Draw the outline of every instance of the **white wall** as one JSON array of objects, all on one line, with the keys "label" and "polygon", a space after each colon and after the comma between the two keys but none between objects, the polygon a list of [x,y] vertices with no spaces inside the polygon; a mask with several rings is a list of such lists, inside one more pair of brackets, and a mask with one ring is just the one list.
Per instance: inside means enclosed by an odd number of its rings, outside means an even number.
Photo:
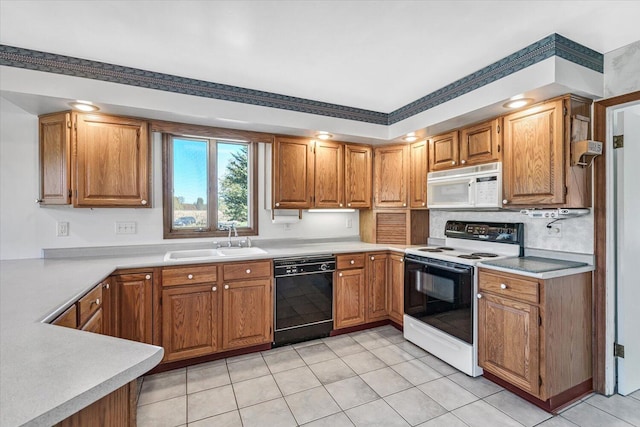
[{"label": "white wall", "polygon": [[543,219],[534,219],[518,212],[505,211],[487,212],[471,212],[430,210],[430,238],[444,238],[444,228],[447,220],[503,222],[521,222],[525,224],[525,247],[529,248],[586,254],[593,254],[593,215],[591,212],[588,216],[566,219],[558,222],[553,225],[560,225],[562,234],[560,238],[556,237],[548,237],[546,225],[551,221]]},{"label": "white wall", "polygon": [[604,96],[607,98],[640,90],[640,40],[628,45],[607,53],[604,56]]},{"label": "white wall", "polygon": [[[39,207],[35,202],[39,192],[38,153],[38,118],[25,112],[4,98],[0,99],[0,259],[36,258],[41,257],[41,248],[59,248],[190,242],[216,239],[178,239],[163,240],[162,213],[161,140],[154,134],[153,147],[153,174],[152,209],[102,209],[72,208],[68,206],[52,207]],[[263,209],[264,185],[263,173],[259,173],[259,238],[316,238],[358,236],[358,213],[303,213],[303,219],[285,232],[283,225],[272,224],[269,212]],[[115,235],[115,221],[136,221],[138,233],[131,235]],[[56,221],[69,221],[69,237],[56,237]],[[352,228],[346,228],[347,218],[352,219]],[[260,164],[265,165],[261,158]]]}]

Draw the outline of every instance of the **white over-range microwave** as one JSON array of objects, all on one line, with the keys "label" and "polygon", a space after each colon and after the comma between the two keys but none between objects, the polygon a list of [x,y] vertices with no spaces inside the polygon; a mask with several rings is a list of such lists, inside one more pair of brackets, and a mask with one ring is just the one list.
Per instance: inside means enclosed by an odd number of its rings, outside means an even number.
[{"label": "white over-range microwave", "polygon": [[486,164],[455,169],[428,173],[427,178],[427,208],[432,209],[497,209],[502,207],[502,166],[500,162]]}]

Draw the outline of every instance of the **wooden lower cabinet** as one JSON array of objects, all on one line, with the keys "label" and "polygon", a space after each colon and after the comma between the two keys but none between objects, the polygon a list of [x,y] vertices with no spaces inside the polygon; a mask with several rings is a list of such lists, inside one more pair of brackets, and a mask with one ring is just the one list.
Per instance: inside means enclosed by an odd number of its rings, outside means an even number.
[{"label": "wooden lower cabinet", "polygon": [[272,278],[225,283],[222,296],[223,322],[222,343],[225,350],[240,348],[272,342],[273,328],[272,329],[273,315]]},{"label": "wooden lower cabinet", "polygon": [[387,289],[388,293],[389,309],[389,316],[391,320],[400,325],[403,325],[404,307],[404,253],[391,253],[389,256],[389,264],[388,285]]},{"label": "wooden lower cabinet", "polygon": [[590,391],[592,375],[591,356],[591,272],[543,280],[519,275],[480,269],[479,276],[478,312],[479,364],[490,377],[494,376],[498,379],[534,398],[533,402],[548,410],[557,408]]},{"label": "wooden lower cabinet", "polygon": [[367,309],[365,318],[367,323],[388,318],[389,309],[388,304],[387,277],[388,253],[371,253],[367,254]]},{"label": "wooden lower cabinet", "polygon": [[213,353],[218,350],[218,328],[219,324],[218,291],[216,284],[206,284],[181,287],[164,288],[162,292],[162,345],[165,351],[164,361],[172,361],[201,356]]},{"label": "wooden lower cabinet", "polygon": [[153,321],[152,312],[153,272],[144,272],[112,275],[112,283],[115,288],[115,294],[113,298],[112,309],[114,332],[114,336],[144,343],[153,343],[152,331]]},{"label": "wooden lower cabinet", "polygon": [[136,427],[136,406],[137,380],[134,380],[104,397],[55,425],[55,427]]},{"label": "wooden lower cabinet", "polygon": [[365,268],[356,268],[358,269],[340,270],[335,273],[334,299],[335,303],[334,312],[334,328],[337,329],[365,324],[365,303],[366,299],[365,294]]}]

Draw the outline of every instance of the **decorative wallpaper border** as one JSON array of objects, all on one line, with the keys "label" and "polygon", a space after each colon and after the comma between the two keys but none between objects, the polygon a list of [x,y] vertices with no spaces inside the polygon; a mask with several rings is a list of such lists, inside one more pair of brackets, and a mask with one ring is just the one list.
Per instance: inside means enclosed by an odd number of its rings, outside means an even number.
[{"label": "decorative wallpaper border", "polygon": [[217,83],[95,61],[4,45],[0,45],[0,65],[73,76],[196,96],[338,118],[383,125],[390,125],[422,112],[544,60],[554,55],[595,71],[602,73],[604,65],[604,55],[557,34],[553,34],[527,47],[388,114],[369,110],[318,101]]}]

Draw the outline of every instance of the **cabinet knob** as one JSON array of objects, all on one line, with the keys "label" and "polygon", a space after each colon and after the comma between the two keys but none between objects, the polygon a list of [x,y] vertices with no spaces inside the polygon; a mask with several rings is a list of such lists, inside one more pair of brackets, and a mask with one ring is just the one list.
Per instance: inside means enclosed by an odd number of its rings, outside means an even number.
[{"label": "cabinet knob", "polygon": [[342,207],[343,207],[343,203],[340,203],[339,206]]},{"label": "cabinet knob", "polygon": [[403,203],[403,207],[406,207],[408,205],[405,203]]},{"label": "cabinet knob", "polygon": [[141,204],[144,205],[148,204],[147,203],[147,200],[141,200]]},{"label": "cabinet knob", "polygon": [[212,289],[213,292],[217,291],[217,287],[215,286],[213,286]]},{"label": "cabinet knob", "polygon": [[193,274],[189,274],[188,273],[187,278],[191,280],[192,278],[193,280]]},{"label": "cabinet knob", "polygon": [[337,276],[342,277],[343,275],[343,273],[341,272],[337,274],[339,275]]},{"label": "cabinet knob", "polygon": [[278,207],[280,206],[280,203],[275,203],[275,206]]},{"label": "cabinet knob", "polygon": [[229,285],[224,285],[224,289],[227,290],[229,289]]},{"label": "cabinet knob", "polygon": [[427,204],[424,202],[422,202],[422,206],[425,206]]},{"label": "cabinet knob", "polygon": [[99,298],[97,299],[96,300],[91,302],[90,305],[97,304],[95,305],[100,305],[100,300]]},{"label": "cabinet knob", "polygon": [[43,200],[41,199],[35,199],[35,203],[39,204],[43,202]]},{"label": "cabinet knob", "polygon": [[151,279],[151,275],[147,274],[145,277],[146,280],[150,280]]},{"label": "cabinet knob", "polygon": [[370,258],[371,261],[375,260],[375,258],[376,257],[372,256]]},{"label": "cabinet knob", "polygon": [[452,165],[456,165],[456,161],[452,161],[451,164]]},{"label": "cabinet knob", "polygon": [[356,263],[355,262],[354,260],[350,260],[350,264],[352,265]]},{"label": "cabinet knob", "polygon": [[503,199],[502,203],[504,204],[508,204],[508,200],[507,199]]},{"label": "cabinet knob", "polygon": [[466,160],[461,160],[461,164],[466,164]]},{"label": "cabinet knob", "polygon": [[500,285],[500,288],[504,290],[507,289],[507,285],[503,283],[503,284]]},{"label": "cabinet knob", "polygon": [[478,293],[477,296],[478,299],[481,299],[482,298],[482,294]]},{"label": "cabinet knob", "polygon": [[404,258],[400,258],[400,262],[404,262]]},{"label": "cabinet knob", "polygon": [[350,207],[351,207],[351,203],[348,203],[347,206]]},{"label": "cabinet knob", "polygon": [[110,289],[110,285],[107,283],[102,287],[105,289]]},{"label": "cabinet knob", "polygon": [[251,273],[251,269],[246,269],[246,273],[249,274]]}]

